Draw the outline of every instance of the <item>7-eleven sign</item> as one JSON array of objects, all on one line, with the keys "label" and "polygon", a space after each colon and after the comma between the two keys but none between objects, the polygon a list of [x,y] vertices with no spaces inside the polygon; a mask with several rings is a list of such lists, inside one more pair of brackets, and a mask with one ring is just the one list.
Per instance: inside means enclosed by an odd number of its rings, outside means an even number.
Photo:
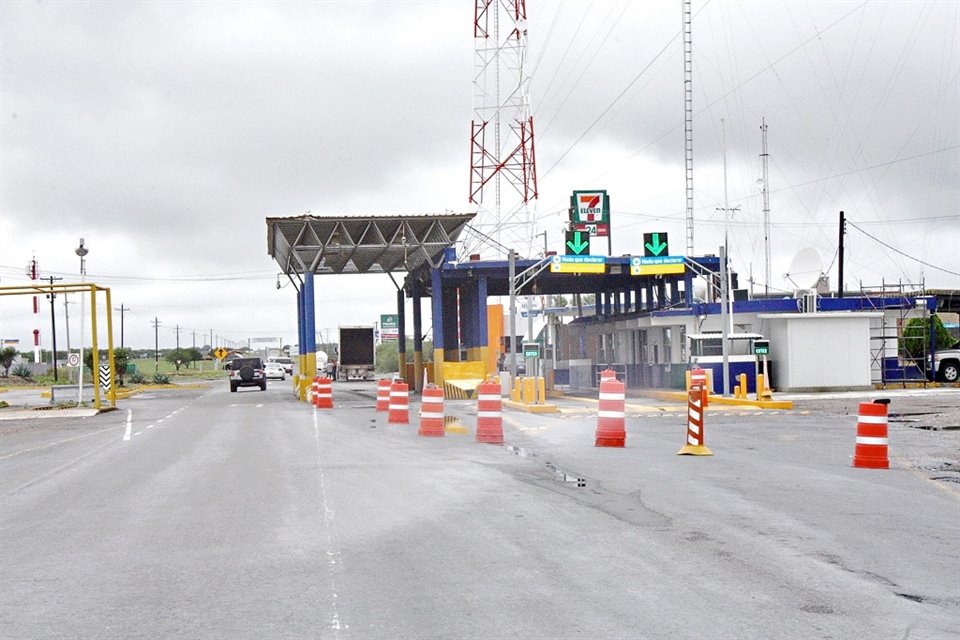
[{"label": "7-eleven sign", "polygon": [[609,199],[606,190],[595,190],[593,191],[574,191],[571,197],[571,221],[575,224],[586,224],[609,223],[609,214],[610,210]]}]

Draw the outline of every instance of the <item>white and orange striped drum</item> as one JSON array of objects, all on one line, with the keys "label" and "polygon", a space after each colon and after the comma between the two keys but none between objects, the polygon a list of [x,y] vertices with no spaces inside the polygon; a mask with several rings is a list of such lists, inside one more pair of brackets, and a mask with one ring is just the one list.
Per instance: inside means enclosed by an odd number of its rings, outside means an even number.
[{"label": "white and orange striped drum", "polygon": [[870,403],[860,403],[859,407],[855,451],[853,462],[853,467],[885,469],[889,468],[888,449],[888,401],[877,401]]}]

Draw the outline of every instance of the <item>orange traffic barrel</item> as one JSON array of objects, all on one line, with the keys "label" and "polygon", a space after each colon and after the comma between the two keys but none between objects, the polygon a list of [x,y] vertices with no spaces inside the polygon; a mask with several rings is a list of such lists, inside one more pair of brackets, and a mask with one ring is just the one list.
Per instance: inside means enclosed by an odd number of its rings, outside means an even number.
[{"label": "orange traffic barrel", "polygon": [[602,377],[600,383],[598,417],[595,446],[600,447],[624,447],[626,434],[625,429],[625,385],[614,377]]},{"label": "orange traffic barrel", "polygon": [[317,390],[315,394],[315,406],[318,408],[333,408],[333,403],[332,382],[330,378],[320,377],[317,383]]},{"label": "orange traffic barrel", "polygon": [[711,450],[704,445],[704,437],[703,391],[698,384],[692,384],[688,393],[688,415],[686,444],[678,451],[677,455],[685,455],[708,456],[713,455]]},{"label": "orange traffic barrel", "polygon": [[445,436],[444,403],[444,397],[443,390],[435,385],[429,383],[422,391],[420,414],[420,427],[417,435],[440,437]]},{"label": "orange traffic barrel", "polygon": [[601,381],[609,379],[616,379],[616,373],[612,369],[608,368],[601,372],[600,377]]},{"label": "orange traffic barrel", "polygon": [[859,403],[859,410],[855,450],[853,462],[853,467],[885,469],[889,468],[888,451],[888,408],[889,400],[884,399],[875,401],[871,403]]},{"label": "orange traffic barrel", "polygon": [[378,412],[383,412],[388,411],[389,407],[391,381],[385,378],[378,381],[377,389],[376,410]]},{"label": "orange traffic barrel", "polygon": [[479,385],[477,391],[477,418],[476,441],[482,443],[503,444],[501,383],[491,380],[487,380]]},{"label": "orange traffic barrel", "polygon": [[391,383],[389,394],[388,417],[388,424],[409,424],[409,402],[408,385],[399,379]]},{"label": "orange traffic barrel", "polygon": [[318,385],[320,378],[319,376],[316,376],[312,379],[310,387],[308,391],[308,395],[307,400],[316,407],[317,405],[317,399]]}]

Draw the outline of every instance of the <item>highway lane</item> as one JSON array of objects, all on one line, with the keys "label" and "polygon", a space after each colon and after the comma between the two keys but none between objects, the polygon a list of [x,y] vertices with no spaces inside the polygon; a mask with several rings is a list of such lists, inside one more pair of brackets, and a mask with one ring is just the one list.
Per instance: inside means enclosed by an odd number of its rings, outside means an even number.
[{"label": "highway lane", "polygon": [[[470,434],[430,439],[416,437],[416,426],[387,425],[385,415],[375,413],[371,386],[335,385],[336,409],[321,412],[293,400],[285,383],[272,383],[267,391],[179,391],[123,402],[120,411],[36,430],[0,429],[0,637],[632,638],[643,637],[956,637],[960,616],[958,496],[906,468],[877,471],[849,468],[853,434],[843,420],[816,414],[708,413],[707,443],[717,454],[712,458],[677,457],[685,429],[681,408],[665,412],[639,405],[630,414],[626,449],[593,448],[594,420],[589,403],[564,402],[565,413],[549,417],[507,412],[506,447],[475,444]],[[472,403],[458,402],[449,407],[472,426]],[[950,446],[952,433],[902,434],[944,439],[926,447]]]}]

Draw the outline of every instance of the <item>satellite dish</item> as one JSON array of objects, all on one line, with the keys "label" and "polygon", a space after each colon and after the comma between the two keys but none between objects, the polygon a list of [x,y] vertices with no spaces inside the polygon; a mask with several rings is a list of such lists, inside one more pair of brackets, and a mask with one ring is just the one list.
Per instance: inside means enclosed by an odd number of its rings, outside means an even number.
[{"label": "satellite dish", "polygon": [[806,247],[797,252],[791,261],[789,271],[784,277],[798,289],[814,289],[823,271],[823,261],[817,249],[810,247]]},{"label": "satellite dish", "polygon": [[695,301],[707,301],[707,284],[702,280],[698,278],[693,283],[693,296]]}]

